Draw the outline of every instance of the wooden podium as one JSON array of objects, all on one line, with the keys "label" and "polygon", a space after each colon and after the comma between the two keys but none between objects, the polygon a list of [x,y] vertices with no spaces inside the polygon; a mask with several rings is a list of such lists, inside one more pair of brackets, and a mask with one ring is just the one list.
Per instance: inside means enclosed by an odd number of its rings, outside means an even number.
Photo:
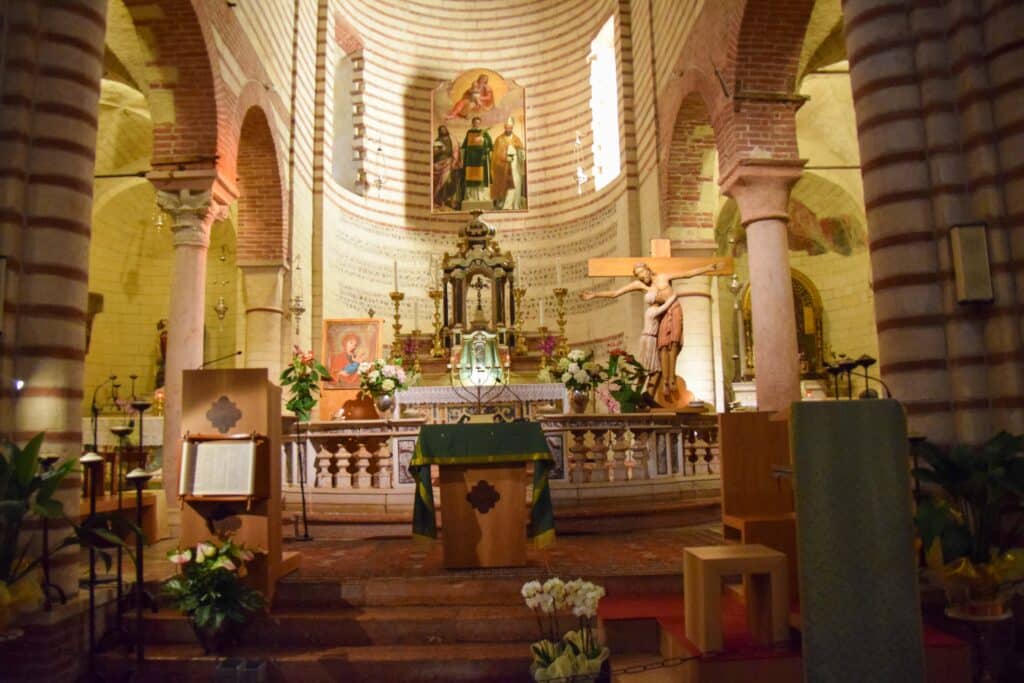
[{"label": "wooden podium", "polygon": [[[281,545],[281,389],[268,380],[266,369],[195,370],[183,372],[182,425],[183,432],[182,488],[179,492],[183,505],[181,519],[181,545],[185,548],[206,540],[231,538],[251,549],[263,550],[250,565],[246,582],[263,592],[270,604],[278,578],[298,568],[300,557],[298,552],[283,553]],[[216,446],[225,447],[225,459],[232,446],[241,442],[251,444],[254,449],[250,470],[241,475],[226,468],[220,482],[204,482],[193,490],[186,465],[187,449],[202,444],[213,447],[203,457],[217,459]],[[207,471],[218,463],[207,462]]]},{"label": "wooden podium", "polygon": [[[547,476],[553,462],[540,426],[535,423],[426,425],[421,430],[415,453],[409,468],[418,484],[413,514],[413,534],[434,539],[437,534],[431,477],[432,465],[439,467],[443,528],[444,566],[450,568],[525,566],[527,533],[540,548],[554,539],[554,521]],[[531,461],[533,465],[533,497],[529,507],[526,498],[526,467]]]}]

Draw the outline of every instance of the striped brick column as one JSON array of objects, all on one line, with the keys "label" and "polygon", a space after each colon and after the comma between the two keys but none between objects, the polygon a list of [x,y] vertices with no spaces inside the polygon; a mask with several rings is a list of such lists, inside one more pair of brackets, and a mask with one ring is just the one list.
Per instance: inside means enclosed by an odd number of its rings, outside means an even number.
[{"label": "striped brick column", "polygon": [[173,233],[174,259],[171,282],[171,298],[169,315],[165,385],[166,390],[163,441],[163,473],[165,493],[169,504],[176,504],[180,453],[182,402],[182,372],[187,369],[198,369],[203,362],[206,276],[206,265],[211,225],[216,221],[227,216],[224,205],[212,202],[210,191],[193,192],[187,189],[174,191],[158,190],[157,201],[161,208],[170,215]]},{"label": "striped brick column", "polygon": [[787,204],[791,187],[798,180],[804,161],[795,161],[745,159],[723,174],[721,184],[723,193],[734,198],[740,210],[742,225],[746,227],[756,373],[757,409],[764,411],[780,411],[788,408],[792,402],[801,400],[795,314],[789,265]]},{"label": "striped brick column", "polygon": [[[81,415],[93,170],[106,21],[106,0],[68,0],[56,1],[16,0],[4,4],[11,22],[6,27],[6,58],[0,114],[0,244],[9,266],[4,299],[3,350],[3,431],[16,442],[23,442],[40,431],[47,432],[43,450],[64,459],[79,457],[82,448]],[[52,579],[70,594],[77,593],[77,553],[71,549],[54,557]],[[70,477],[59,496],[69,517],[78,516],[80,478]],[[16,397],[9,389],[15,377],[26,384]],[[60,541],[65,530],[57,522],[50,537]]]},{"label": "striped brick column", "polygon": [[903,0],[847,0],[843,3],[847,48],[858,131],[873,278],[881,373],[906,408],[912,429],[926,433],[933,441],[953,441],[956,433],[952,384],[947,364],[948,354],[946,330],[948,300],[939,277],[940,267],[932,192],[929,142],[922,119],[926,112],[922,100],[907,1]]}]

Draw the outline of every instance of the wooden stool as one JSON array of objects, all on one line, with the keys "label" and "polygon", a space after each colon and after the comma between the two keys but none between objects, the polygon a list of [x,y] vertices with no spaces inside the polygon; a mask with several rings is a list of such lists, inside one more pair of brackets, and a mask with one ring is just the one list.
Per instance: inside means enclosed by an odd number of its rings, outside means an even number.
[{"label": "wooden stool", "polygon": [[752,544],[684,548],[684,579],[685,623],[687,637],[703,652],[722,651],[721,598],[723,576],[741,574],[744,578],[745,596],[748,628],[754,640],[766,644],[780,643],[788,640],[788,593],[786,559],[784,554],[761,545]]}]

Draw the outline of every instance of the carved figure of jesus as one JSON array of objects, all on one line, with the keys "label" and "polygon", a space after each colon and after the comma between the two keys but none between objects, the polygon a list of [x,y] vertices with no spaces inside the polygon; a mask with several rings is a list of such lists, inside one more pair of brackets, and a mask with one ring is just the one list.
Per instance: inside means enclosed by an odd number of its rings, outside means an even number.
[{"label": "carved figure of jesus", "polygon": [[[639,262],[633,268],[634,280],[619,289],[599,292],[585,291],[580,294],[583,301],[595,298],[616,298],[629,292],[643,292],[645,304],[651,316],[645,315],[645,321],[649,318],[656,320],[656,328],[652,325],[650,329],[656,329],[656,362],[650,361],[651,367],[646,367],[649,373],[646,391],[651,398],[655,399],[660,388],[664,402],[673,403],[676,390],[676,361],[682,346],[682,307],[671,285],[673,280],[690,278],[719,270],[720,264],[716,263],[685,271],[670,273],[655,273],[645,263]],[[641,336],[640,348],[644,348],[643,332]]]}]

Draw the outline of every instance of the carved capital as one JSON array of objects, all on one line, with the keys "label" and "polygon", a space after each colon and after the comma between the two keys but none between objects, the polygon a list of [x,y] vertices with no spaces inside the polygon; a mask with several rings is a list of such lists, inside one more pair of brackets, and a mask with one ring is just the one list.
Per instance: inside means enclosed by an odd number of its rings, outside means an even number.
[{"label": "carved capital", "polygon": [[165,191],[161,190],[157,192],[157,202],[161,209],[170,215],[174,247],[189,246],[206,248],[209,244],[210,227],[215,221],[225,219],[228,214],[228,206],[211,200],[211,191],[195,191],[188,189],[181,189],[176,191]]},{"label": "carved capital", "polygon": [[800,177],[806,160],[741,159],[723,174],[720,182],[723,193],[735,199],[740,210],[741,222],[744,227],[756,222],[766,220],[777,220],[788,222],[788,203],[790,190]]}]

